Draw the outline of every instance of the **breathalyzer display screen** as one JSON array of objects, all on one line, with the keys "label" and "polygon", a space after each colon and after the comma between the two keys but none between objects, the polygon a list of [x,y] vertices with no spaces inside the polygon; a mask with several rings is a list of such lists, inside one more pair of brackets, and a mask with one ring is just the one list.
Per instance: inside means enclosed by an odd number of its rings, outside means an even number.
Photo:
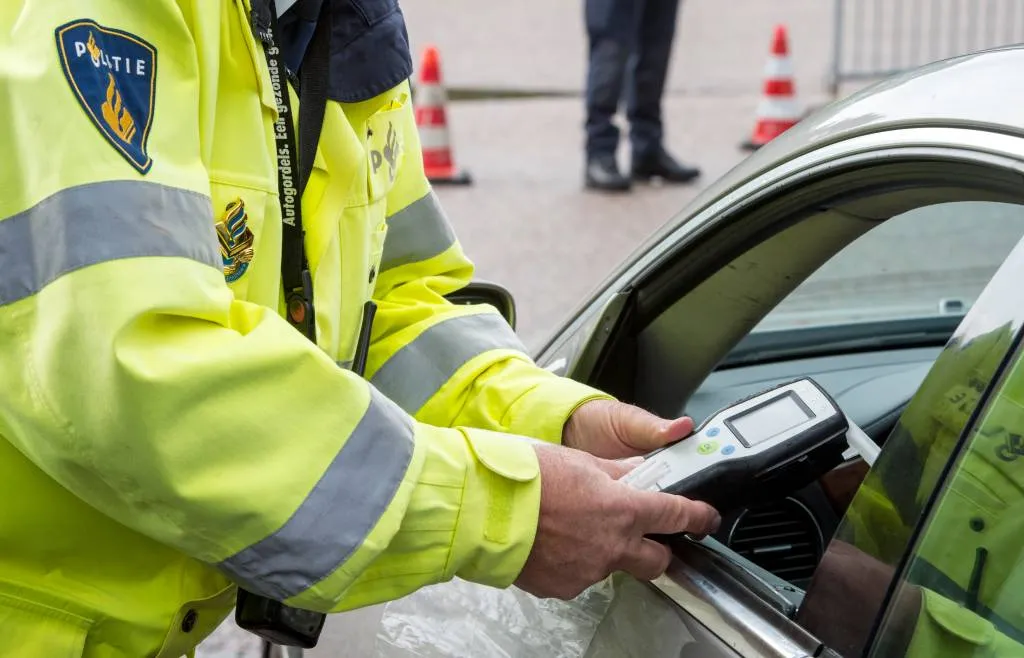
[{"label": "breathalyzer display screen", "polygon": [[812,415],[808,408],[791,391],[765,403],[752,408],[737,416],[728,419],[726,423],[741,442],[749,448],[793,428],[810,419]]}]

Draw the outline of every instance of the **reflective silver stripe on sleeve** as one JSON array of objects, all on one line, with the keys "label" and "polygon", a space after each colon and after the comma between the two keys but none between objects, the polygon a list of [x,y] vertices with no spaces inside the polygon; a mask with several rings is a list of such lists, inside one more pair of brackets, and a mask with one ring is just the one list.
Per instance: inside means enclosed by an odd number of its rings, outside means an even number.
[{"label": "reflective silver stripe on sleeve", "polygon": [[159,256],[187,258],[222,269],[213,222],[211,202],[205,195],[144,181],[108,181],[67,188],[48,197],[31,208],[0,221],[0,305],[12,303],[34,295],[65,274],[92,265],[125,258]]},{"label": "reflective silver stripe on sleeve", "polygon": [[414,429],[412,419],[393,403],[371,387],[370,405],[346,442],[301,505],[279,530],[220,563],[218,568],[248,590],[275,600],[282,600],[301,593],[333,572],[356,551],[387,508],[405,475],[413,452]]},{"label": "reflective silver stripe on sleeve", "polygon": [[430,327],[390,357],[371,379],[371,383],[410,414],[414,414],[451,378],[460,367],[479,354],[494,349],[512,349],[526,353],[526,349],[504,319],[496,313],[484,313],[450,318]]},{"label": "reflective silver stripe on sleeve", "polygon": [[388,231],[386,235],[380,268],[382,272],[406,264],[427,260],[442,253],[452,246],[456,240],[455,234],[434,192],[431,190],[423,197],[387,218]]}]

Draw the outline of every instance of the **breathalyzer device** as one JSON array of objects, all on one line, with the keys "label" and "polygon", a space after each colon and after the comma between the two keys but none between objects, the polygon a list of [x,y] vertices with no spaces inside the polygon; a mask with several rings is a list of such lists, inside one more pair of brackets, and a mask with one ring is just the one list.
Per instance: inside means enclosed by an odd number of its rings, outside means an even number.
[{"label": "breathalyzer device", "polygon": [[801,378],[743,399],[711,415],[689,437],[650,453],[640,465],[620,480],[638,489],[676,494],[709,503],[723,514],[736,509],[786,494],[809,484],[840,463],[847,446],[846,435],[851,424],[833,399],[811,378]]}]

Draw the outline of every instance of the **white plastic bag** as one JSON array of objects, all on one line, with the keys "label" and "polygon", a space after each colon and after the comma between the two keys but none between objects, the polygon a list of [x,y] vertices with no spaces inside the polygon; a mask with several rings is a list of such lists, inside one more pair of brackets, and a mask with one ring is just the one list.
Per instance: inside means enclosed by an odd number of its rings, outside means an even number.
[{"label": "white plastic bag", "polygon": [[612,577],[585,591],[574,600],[539,599],[514,587],[503,590],[484,586],[458,579],[424,588],[402,599],[386,604],[375,647],[379,658],[533,658],[539,656],[558,658],[583,658],[613,599],[614,589]]},{"label": "white plastic bag", "polygon": [[709,643],[710,632],[649,585],[620,572],[568,602],[538,599],[516,589],[498,590],[458,580],[421,590],[407,598],[388,604],[376,639],[377,658],[535,658],[686,658],[724,655],[719,639]]},{"label": "white plastic bag", "polygon": [[261,658],[263,654],[263,643],[260,638],[238,627],[234,621],[234,611],[196,648],[195,658]]}]

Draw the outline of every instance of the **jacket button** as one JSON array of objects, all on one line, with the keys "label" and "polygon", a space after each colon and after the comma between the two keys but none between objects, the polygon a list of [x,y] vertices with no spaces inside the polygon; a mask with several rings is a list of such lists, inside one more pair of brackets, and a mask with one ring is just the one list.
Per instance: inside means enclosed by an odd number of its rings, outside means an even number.
[{"label": "jacket button", "polygon": [[969,523],[971,529],[976,532],[980,532],[985,529],[985,524],[984,520],[980,517],[973,517]]},{"label": "jacket button", "polygon": [[192,631],[196,624],[198,615],[193,609],[189,609],[182,620],[181,625],[182,632],[188,633]]}]

